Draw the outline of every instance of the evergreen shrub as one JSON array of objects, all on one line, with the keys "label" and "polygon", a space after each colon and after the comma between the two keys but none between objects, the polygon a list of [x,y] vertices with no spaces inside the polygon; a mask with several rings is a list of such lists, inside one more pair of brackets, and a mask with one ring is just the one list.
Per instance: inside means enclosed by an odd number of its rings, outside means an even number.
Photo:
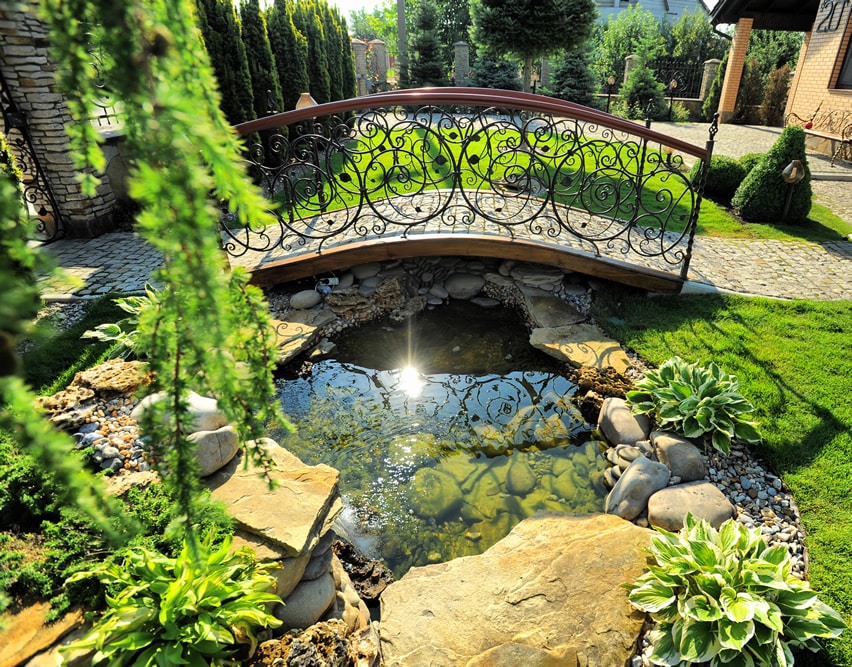
[{"label": "evergreen shrub", "polygon": [[[781,222],[787,198],[792,187],[792,196],[786,221],[790,223],[800,223],[806,219],[810,210],[812,197],[811,178],[807,163],[804,129],[792,125],[784,129],[779,138],[769,151],[745,178],[738,188],[732,200],[732,204],[744,220],[776,223]],[[805,170],[805,175],[802,181],[794,185],[786,184],[781,175],[783,169],[794,160],[800,160]]]},{"label": "evergreen shrub", "polygon": [[739,162],[744,172],[743,177],[747,176],[759,163],[763,158],[765,154],[763,153],[748,153],[739,158]]},{"label": "evergreen shrub", "polygon": [[[704,191],[705,195],[721,201],[730,201],[746,174],[745,170],[741,162],[726,156],[718,156],[714,155],[711,159]],[[700,176],[701,162],[695,162],[688,177],[694,182]]]},{"label": "evergreen shrub", "polygon": [[644,64],[640,64],[630,73],[620,93],[621,99],[626,105],[628,118],[645,118],[648,113],[649,103],[651,107],[650,117],[654,119],[667,118],[668,109],[664,97],[664,85],[657,81],[653,71]]},{"label": "evergreen shrub", "polygon": [[790,67],[786,64],[769,74],[764,93],[764,97],[760,109],[760,114],[764,124],[769,126],[778,127],[783,126],[785,108],[789,90],[791,76]]}]

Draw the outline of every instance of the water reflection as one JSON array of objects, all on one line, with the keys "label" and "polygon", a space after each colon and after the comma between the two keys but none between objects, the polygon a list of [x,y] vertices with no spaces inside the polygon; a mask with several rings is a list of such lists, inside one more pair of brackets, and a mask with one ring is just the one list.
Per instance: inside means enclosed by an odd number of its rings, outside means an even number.
[{"label": "water reflection", "polygon": [[572,400],[577,388],[559,373],[543,371],[516,371],[482,374],[422,374],[412,367],[382,371],[336,361],[315,363],[310,376],[281,382],[279,399],[298,430],[294,435],[273,434],[282,444],[308,463],[324,462],[341,470],[341,490],[354,515],[375,538],[372,543],[398,576],[413,565],[479,553],[504,536],[517,522],[539,510],[586,512],[600,511],[605,493],[601,477],[606,464],[591,427],[585,423]]}]

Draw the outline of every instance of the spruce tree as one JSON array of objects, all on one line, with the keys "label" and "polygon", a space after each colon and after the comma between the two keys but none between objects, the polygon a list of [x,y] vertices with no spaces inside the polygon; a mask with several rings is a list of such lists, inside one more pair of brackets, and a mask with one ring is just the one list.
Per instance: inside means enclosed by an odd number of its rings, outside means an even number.
[{"label": "spruce tree", "polygon": [[415,19],[415,30],[412,36],[409,60],[409,82],[415,86],[439,86],[446,85],[447,79],[441,56],[441,49],[438,37],[438,16],[436,7],[432,0],[422,0],[418,7]]},{"label": "spruce tree", "polygon": [[198,18],[199,27],[216,76],[221,96],[221,108],[230,124],[237,124],[254,118],[252,82],[245,47],[241,37],[241,31],[235,8],[231,0],[197,0]]},{"label": "spruce tree", "polygon": [[296,27],[293,21],[294,0],[275,0],[274,4],[267,12],[267,30],[270,44],[277,67],[278,78],[283,100],[283,110],[294,109],[300,93],[310,90],[307,64],[309,50],[307,38]]},{"label": "spruce tree", "polygon": [[591,107],[597,106],[597,78],[591,68],[589,51],[585,48],[579,48],[574,50],[563,52],[556,60],[551,79],[551,94],[556,97],[579,104]]},{"label": "spruce tree", "polygon": [[260,9],[259,0],[243,0],[240,9],[242,24],[242,36],[248,58],[253,92],[253,108],[256,117],[262,117],[272,111],[283,111],[283,104],[278,74],[268,37],[265,19]]}]

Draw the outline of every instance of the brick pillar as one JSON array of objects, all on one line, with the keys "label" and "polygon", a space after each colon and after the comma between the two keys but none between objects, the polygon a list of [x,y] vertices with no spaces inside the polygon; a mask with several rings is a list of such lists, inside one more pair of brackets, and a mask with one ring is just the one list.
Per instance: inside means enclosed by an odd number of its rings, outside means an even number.
[{"label": "brick pillar", "polygon": [[467,43],[461,41],[454,43],[454,72],[455,86],[468,86],[470,83],[470,76],[469,47]]},{"label": "brick pillar", "polygon": [[551,59],[548,57],[544,57],[541,62],[540,82],[539,85],[548,88],[550,87],[552,75],[552,70]]},{"label": "brick pillar", "polygon": [[732,42],[719,105],[720,122],[728,122],[734,114],[738,92],[746,59],[748,44],[753,22],[752,18],[741,18],[737,23]]},{"label": "brick pillar", "polygon": [[357,96],[365,96],[368,92],[366,79],[368,75],[366,56],[367,44],[362,40],[354,38],[351,41],[351,47],[354,55],[357,85]]},{"label": "brick pillar", "polygon": [[699,95],[699,100],[703,101],[707,99],[710,89],[715,78],[719,67],[722,62],[718,59],[710,59],[705,61]]},{"label": "brick pillar", "polygon": [[[106,178],[102,174],[96,195],[90,198],[81,192],[78,176],[80,172],[74,165],[65,127],[75,122],[69,113],[65,97],[59,92],[55,77],[56,66],[49,53],[46,27],[35,15],[36,0],[27,0],[21,3],[0,3],[0,68],[9,88],[12,100],[25,119],[27,131],[46,177],[60,216],[70,236],[95,236],[111,228],[115,197]],[[34,202],[34,207],[37,211],[42,202]]]}]

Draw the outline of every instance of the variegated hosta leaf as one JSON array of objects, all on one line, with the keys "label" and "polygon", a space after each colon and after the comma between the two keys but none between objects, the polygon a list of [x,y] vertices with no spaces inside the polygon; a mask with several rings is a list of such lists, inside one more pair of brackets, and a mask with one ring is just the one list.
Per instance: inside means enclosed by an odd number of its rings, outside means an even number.
[{"label": "variegated hosta leaf", "polygon": [[654,644],[653,665],[687,665],[708,661],[712,667],[719,665],[740,665],[767,667],[792,664],[790,647],[818,650],[816,639],[837,637],[846,627],[841,616],[818,599],[805,583],[791,574],[791,559],[785,547],[767,547],[756,530],[750,530],[733,520],[726,521],[717,531],[707,522],[687,513],[684,527],[677,535],[663,531],[652,539],[651,553],[657,563],[628,588],[628,597],[635,606],[650,612],[659,625],[651,635]]}]

